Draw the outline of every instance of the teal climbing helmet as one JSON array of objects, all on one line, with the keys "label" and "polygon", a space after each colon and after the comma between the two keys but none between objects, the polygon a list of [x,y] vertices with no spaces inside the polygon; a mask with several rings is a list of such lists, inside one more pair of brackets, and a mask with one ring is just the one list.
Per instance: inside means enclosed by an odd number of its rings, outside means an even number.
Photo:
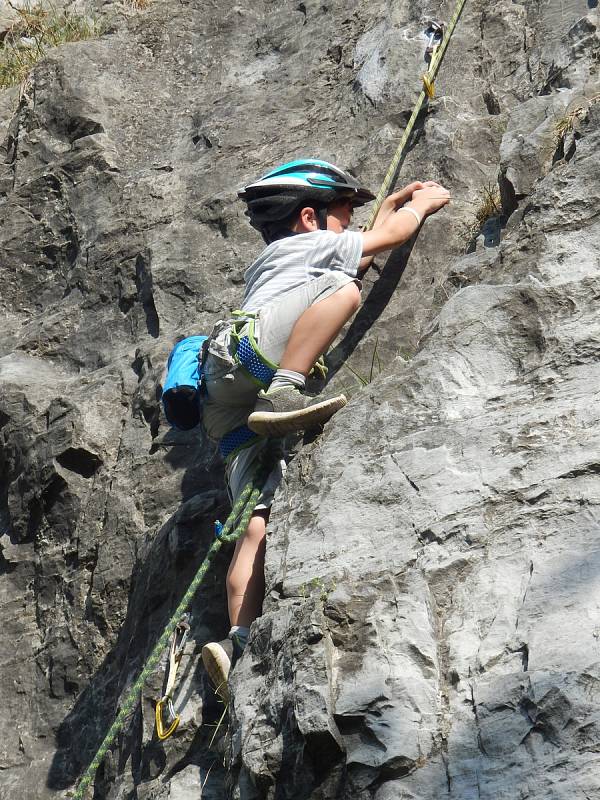
[{"label": "teal climbing helmet", "polygon": [[354,206],[360,206],[374,199],[374,195],[347,172],[328,162],[317,159],[299,159],[282,165],[269,172],[256,181],[238,191],[238,195],[247,205],[246,213],[252,226],[259,231],[267,243],[289,234],[286,224],[304,204],[309,203],[315,207],[320,227],[326,229],[326,208],[332,202],[340,198],[346,197],[352,200]]}]

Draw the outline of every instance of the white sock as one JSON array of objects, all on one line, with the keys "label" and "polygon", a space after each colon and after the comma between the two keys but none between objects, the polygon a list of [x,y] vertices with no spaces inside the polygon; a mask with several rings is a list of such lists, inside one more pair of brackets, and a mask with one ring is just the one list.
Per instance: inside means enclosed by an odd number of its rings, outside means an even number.
[{"label": "white sock", "polygon": [[249,627],[241,626],[232,626],[228,635],[228,638],[232,638],[232,634],[236,634],[238,641],[243,648],[246,646],[249,633]]},{"label": "white sock", "polygon": [[275,373],[270,385],[268,391],[275,389],[288,388],[295,388],[300,390],[305,388],[306,379],[304,375],[301,373],[285,369],[278,369]]}]

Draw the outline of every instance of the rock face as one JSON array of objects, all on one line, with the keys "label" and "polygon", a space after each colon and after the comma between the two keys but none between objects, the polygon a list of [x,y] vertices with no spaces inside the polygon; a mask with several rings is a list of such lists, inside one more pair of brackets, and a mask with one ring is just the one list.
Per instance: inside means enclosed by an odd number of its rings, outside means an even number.
[{"label": "rock face", "polygon": [[[402,169],[403,179],[434,178],[451,188],[454,202],[365,281],[363,306],[330,355],[333,388],[346,387],[353,399],[316,440],[299,445],[274,507],[267,550],[267,599],[232,679],[233,701],[225,721],[198,662],[202,643],[226,633],[225,552],[195,599],[176,703],[183,717],[176,735],[162,744],[153,733],[155,699],[161,694],[161,673],[148,682],[142,702],[97,774],[94,798],[289,800],[592,798],[600,791],[600,487],[599,479],[600,291],[600,87],[596,2],[561,0],[484,3],[468,2],[443,65],[436,94],[418,124]],[[375,188],[382,177],[420,88],[426,29],[432,15],[449,16],[449,6],[375,2],[182,3],[154,2],[145,12],[109,3],[97,4],[109,31],[98,40],[62,46],[37,66],[24,86],[0,93],[0,637],[2,641],[0,795],[28,800],[66,796],[93,756],[122,701],[209,547],[215,518],[228,514],[220,461],[201,433],[173,434],[160,415],[157,388],[166,356],[176,335],[207,331],[241,301],[244,268],[261,249],[234,190],[275,163],[306,153],[349,166]],[[500,241],[473,228],[474,214],[497,183],[504,206],[494,225]]]}]

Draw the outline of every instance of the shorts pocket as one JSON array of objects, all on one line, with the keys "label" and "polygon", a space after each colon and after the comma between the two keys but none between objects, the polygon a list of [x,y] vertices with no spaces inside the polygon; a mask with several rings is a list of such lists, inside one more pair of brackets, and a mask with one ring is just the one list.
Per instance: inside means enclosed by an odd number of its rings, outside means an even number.
[{"label": "shorts pocket", "polygon": [[216,354],[210,349],[203,365],[204,380],[207,385],[224,379],[228,375],[232,376],[230,379],[233,379],[233,374],[237,371],[239,365],[229,354],[224,358]]},{"label": "shorts pocket", "polygon": [[230,322],[218,321],[214,327],[208,342],[207,351],[207,355],[203,366],[203,370],[207,380],[216,380],[237,368],[237,363],[230,351],[231,335],[231,326]]}]

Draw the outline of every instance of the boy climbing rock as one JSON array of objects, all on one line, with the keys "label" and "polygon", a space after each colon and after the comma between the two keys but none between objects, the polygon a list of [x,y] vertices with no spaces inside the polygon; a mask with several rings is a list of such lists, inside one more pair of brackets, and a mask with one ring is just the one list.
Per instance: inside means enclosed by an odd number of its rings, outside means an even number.
[{"label": "boy climbing rock", "polygon": [[[270,172],[239,192],[252,226],[260,232],[267,246],[245,273],[245,292],[241,308],[230,320],[217,323],[210,337],[204,366],[206,393],[203,416],[207,434],[220,441],[232,503],[252,478],[273,439],[323,423],[347,403],[344,395],[316,401],[303,394],[306,377],[360,305],[360,278],[375,254],[397,247],[413,236],[425,218],[449,203],[449,192],[436,182],[416,182],[389,196],[383,203],[372,230],[363,233],[348,230],[354,208],[374,199],[374,195],[343,170],[323,160],[307,159],[290,162]],[[266,525],[275,491],[286,467],[280,457],[269,475],[245,535],[237,543],[227,577],[227,596],[231,630],[226,640],[205,645],[201,655],[211,679],[225,703],[229,698],[227,675],[246,645],[250,624],[260,615],[264,594],[264,560]]]}]

